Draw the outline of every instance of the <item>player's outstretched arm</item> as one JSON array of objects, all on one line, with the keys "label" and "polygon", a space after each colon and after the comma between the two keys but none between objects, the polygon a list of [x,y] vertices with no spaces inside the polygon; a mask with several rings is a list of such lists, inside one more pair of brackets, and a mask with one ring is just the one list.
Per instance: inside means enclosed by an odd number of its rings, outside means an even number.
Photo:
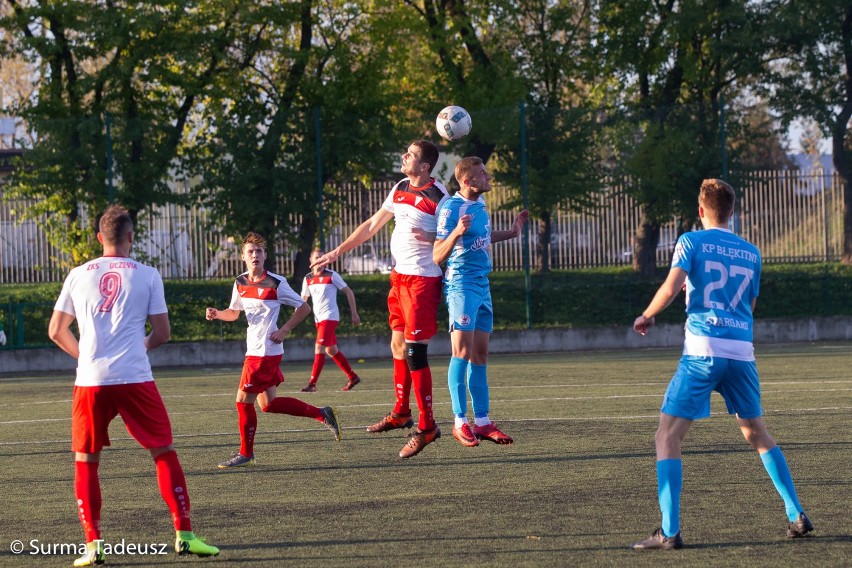
[{"label": "player's outstretched arm", "polygon": [[687,272],[681,268],[673,267],[670,271],[666,279],[657,291],[654,297],[648,306],[638,318],[634,321],[633,330],[642,335],[646,333],[648,328],[654,325],[654,320],[655,316],[667,308],[683,288],[687,277]]},{"label": "player's outstretched arm", "polygon": [[318,267],[323,268],[335,261],[342,255],[370,239],[389,221],[394,217],[393,213],[382,208],[355,229],[346,240],[337,247],[326,253],[310,264],[310,268]]},{"label": "player's outstretched arm", "polygon": [[54,310],[48,328],[49,338],[63,350],[75,359],[79,358],[79,344],[77,339],[70,330],[70,326],[76,317],[72,315],[58,310]]},{"label": "player's outstretched arm", "polygon": [[504,231],[496,231],[492,232],[491,239],[492,243],[496,243],[499,242],[520,236],[522,230],[529,217],[529,210],[522,210],[516,217],[510,230]]},{"label": "player's outstretched arm", "polygon": [[235,321],[239,316],[240,311],[231,309],[217,310],[216,308],[208,307],[205,314],[206,319],[210,321],[218,320],[227,321]]}]

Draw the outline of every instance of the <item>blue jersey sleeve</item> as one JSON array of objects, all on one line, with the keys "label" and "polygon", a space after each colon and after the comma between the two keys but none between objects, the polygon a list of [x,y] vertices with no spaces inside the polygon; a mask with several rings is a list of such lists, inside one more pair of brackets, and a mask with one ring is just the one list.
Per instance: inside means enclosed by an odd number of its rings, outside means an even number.
[{"label": "blue jersey sleeve", "polygon": [[455,228],[458,223],[459,217],[457,208],[453,207],[454,200],[450,199],[443,200],[437,215],[437,239],[445,240]]}]

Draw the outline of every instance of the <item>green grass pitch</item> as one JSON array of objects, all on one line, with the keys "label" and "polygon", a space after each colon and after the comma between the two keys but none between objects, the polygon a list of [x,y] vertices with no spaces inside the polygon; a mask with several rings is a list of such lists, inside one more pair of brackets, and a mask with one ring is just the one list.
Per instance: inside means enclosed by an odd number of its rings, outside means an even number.
[{"label": "green grass pitch", "polygon": [[[765,413],[769,429],[786,454],[801,500],[817,528],[812,539],[786,540],[784,509],[756,454],[747,446],[721,398],[714,394],[712,418],[695,423],[685,442],[682,528],[687,547],[680,551],[631,551],[628,546],[658,526],[653,440],[661,397],[679,356],[676,350],[491,356],[489,367],[493,418],[516,442],[508,447],[485,442],[476,448],[464,448],[451,437],[451,413],[446,384],[447,358],[433,358],[435,414],[444,436],[410,461],[396,456],[405,439],[401,432],[370,435],[364,429],[390,410],[393,398],[389,359],[354,364],[364,381],[352,392],[339,391],[346,379],[331,362],[327,362],[316,393],[301,393],[310,369],[306,364],[285,364],[286,381],[278,395],[295,396],[317,405],[335,405],[345,432],[339,444],[323,426],[309,419],[259,413],[255,469],[219,470],[215,465],[239,449],[234,402],[239,368],[182,369],[154,372],[172,419],[177,451],[187,474],[195,531],[223,550],[216,559],[178,558],[172,554],[173,533],[168,512],[159,496],[151,457],[128,436],[119,418],[111,426],[112,446],[104,450],[100,471],[103,495],[102,530],[106,543],[169,543],[167,556],[113,555],[106,559],[110,566],[192,565],[303,566],[765,566],[848,566],[852,531],[850,460],[852,453],[852,351],[848,344],[758,347]],[[74,507],[72,455],[69,450],[72,376],[6,377],[0,380],[0,475],[4,502],[0,532],[0,566],[70,566],[74,555],[31,553],[33,538],[41,545],[82,542],[83,538]],[[15,538],[25,543],[24,554],[12,555],[9,545]]]}]

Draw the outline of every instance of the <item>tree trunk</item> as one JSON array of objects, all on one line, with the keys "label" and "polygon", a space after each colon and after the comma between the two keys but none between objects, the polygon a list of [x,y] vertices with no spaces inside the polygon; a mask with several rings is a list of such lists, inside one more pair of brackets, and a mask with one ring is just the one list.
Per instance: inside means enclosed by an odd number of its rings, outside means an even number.
[{"label": "tree trunk", "polygon": [[536,246],[536,251],[539,258],[539,273],[550,273],[550,247],[551,225],[551,216],[550,212],[542,212],[538,226],[538,238]]},{"label": "tree trunk", "polygon": [[632,261],[634,270],[638,272],[642,277],[651,278],[656,274],[656,248],[659,241],[660,231],[660,224],[652,219],[645,210],[641,224],[634,236]]},{"label": "tree trunk", "polygon": [[317,219],[308,215],[304,215],[301,222],[299,230],[299,237],[300,245],[294,261],[294,265],[292,277],[292,282],[297,283],[309,272],[310,258],[311,252],[314,247],[314,241],[316,237],[317,229]]}]

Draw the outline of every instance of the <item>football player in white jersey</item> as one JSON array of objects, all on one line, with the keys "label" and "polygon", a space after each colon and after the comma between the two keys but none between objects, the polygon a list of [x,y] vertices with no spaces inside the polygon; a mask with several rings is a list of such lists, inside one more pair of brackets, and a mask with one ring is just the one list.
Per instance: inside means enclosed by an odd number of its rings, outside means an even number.
[{"label": "football player in white jersey", "polygon": [[745,438],[756,451],[784,503],[788,520],[787,537],[802,537],[814,529],[799,501],[784,455],[767,430],[762,415],[760,389],[753,348],[753,313],[758,295],[761,270],[760,252],[754,245],[732,233],[727,227],[734,211],[735,195],[733,188],[722,180],[708,179],[700,187],[698,213],[704,230],[682,234],[676,245],[669,274],[646,309],[634,322],[633,329],[643,336],[654,323],[654,317],[668,307],[681,290],[686,289],[687,318],[683,353],[676,372],[666,391],[655,438],[657,463],[658,496],[663,525],[649,537],[632,545],[633,549],[677,549],[683,546],[679,520],[680,498],[683,477],[681,444],[693,421],[710,416],[710,395],[715,390],[724,398],[729,413],[734,414]]},{"label": "football player in white jersey", "polygon": [[389,322],[392,332],[391,347],[394,365],[393,377],[396,399],[393,411],[367,429],[371,434],[414,426],[410,407],[410,392],[413,386],[420,414],[417,428],[398,454],[403,458],[412,457],[441,435],[440,430],[434,420],[432,405],[432,378],[427,355],[428,342],[437,332],[437,309],[441,299],[442,269],[432,260],[432,250],[437,228],[436,212],[440,204],[449,195],[443,185],[430,176],[439,156],[438,148],[430,141],[421,140],[411,143],[402,158],[401,172],[408,176],[394,186],[380,208],[341,244],[312,263],[312,267],[325,267],[342,255],[373,237],[385,224],[394,218],[395,224],[390,247],[396,263],[391,275],[391,288],[388,298]]},{"label": "football player in white jersey", "polygon": [[[337,302],[338,289],[346,296],[350,309],[351,322],[357,327],[360,323],[360,317],[357,311],[354,293],[338,273],[327,268],[314,267],[310,273],[303,278],[301,296],[306,301],[312,298],[317,335],[315,345],[315,357],[308,385],[301,392],[316,392],[318,379],[324,366],[326,353],[344,373],[348,380],[341,390],[349,391],[362,381],[352,369],[346,356],[338,349],[336,331],[340,317]],[[316,261],[324,252],[317,247],[311,254],[311,262]]]},{"label": "football player in white jersey", "polygon": [[[147,352],[170,340],[170,325],[162,281],[158,270],[129,258],[134,236],[132,219],[125,209],[112,204],[99,219],[97,238],[103,246],[103,256],[73,269],[66,279],[49,323],[49,336],[59,347],[78,361],[72,407],[72,450],[75,454],[75,490],[78,514],[86,536],[87,552],[74,562],[74,566],[87,566],[105,563],[105,554],[100,525],[102,499],[98,472],[101,450],[110,444],[108,428],[113,418],[120,414],[129,433],[140,445],[149,450],[156,464],[156,474],[161,495],[170,509],[176,533],[176,553],[215,557],[220,551],[194,535],[190,520],[190,504],[184,473],[172,444],[172,432],[169,417],[154,381]],[[76,318],[80,334],[79,341],[69,328]],[[145,322],[151,323],[151,334],[145,335]]]},{"label": "football player in white jersey", "polygon": [[[286,335],[311,313],[310,306],[294,292],[285,278],[265,270],[264,266],[267,256],[265,238],[250,231],[242,241],[241,254],[248,270],[235,279],[230,306],[222,311],[212,307],[206,309],[206,320],[235,321],[244,310],[248,322],[246,355],[236,398],[240,436],[240,450],[229,459],[219,464],[220,469],[255,465],[254,440],[257,427],[256,400],[264,412],[285,414],[312,418],[322,423],[334,433],[336,439],[340,441],[341,431],[334,409],[330,406],[319,408],[292,397],[276,397],[277,386],[284,380],[280,367],[284,352],[283,343]],[[280,308],[283,303],[295,308],[293,315],[279,328],[277,324]]]}]

